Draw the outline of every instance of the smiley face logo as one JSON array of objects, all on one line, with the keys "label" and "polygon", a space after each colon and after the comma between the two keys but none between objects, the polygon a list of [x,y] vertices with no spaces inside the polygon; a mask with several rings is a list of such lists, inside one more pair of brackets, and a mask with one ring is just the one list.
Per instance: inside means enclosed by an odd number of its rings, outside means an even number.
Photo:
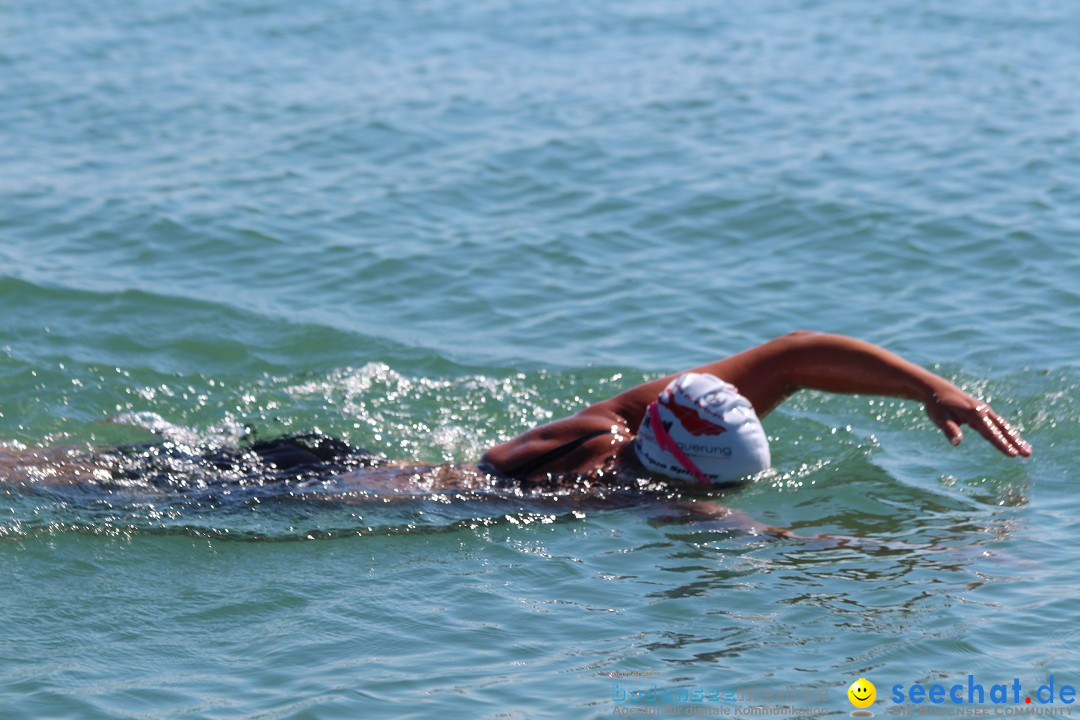
[{"label": "smiley face logo", "polygon": [[858,708],[866,708],[873,704],[876,698],[876,688],[872,683],[864,678],[860,678],[848,688],[848,698],[853,705]]}]

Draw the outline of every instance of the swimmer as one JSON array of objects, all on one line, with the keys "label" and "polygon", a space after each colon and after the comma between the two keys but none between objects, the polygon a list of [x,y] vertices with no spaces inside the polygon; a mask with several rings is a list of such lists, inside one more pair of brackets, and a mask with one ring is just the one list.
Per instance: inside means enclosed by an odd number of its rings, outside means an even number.
[{"label": "swimmer", "polygon": [[[657,473],[678,479],[709,483],[728,482],[767,468],[770,454],[758,421],[800,389],[892,396],[922,401],[927,413],[954,446],[963,440],[962,425],[968,425],[1009,458],[1031,455],[1031,447],[1011,425],[984,403],[939,376],[871,343],[840,335],[798,331],[710,364],[643,384],[580,411],[575,415],[540,426],[486,452],[480,467],[521,480],[570,473],[582,475],[624,471]],[[687,427],[688,423],[705,423],[710,417],[717,422],[713,430]],[[717,458],[709,469],[700,467],[696,458]]]},{"label": "swimmer", "polygon": [[[568,417],[537,427],[484,453],[480,467],[490,473],[535,482],[567,475],[602,476],[610,474],[636,477],[658,475],[706,488],[725,486],[770,467],[768,441],[759,421],[799,389],[892,396],[919,401],[952,445],[959,445],[963,438],[962,425],[970,426],[1006,457],[1029,457],[1033,449],[1010,424],[984,403],[939,376],[871,343],[840,335],[797,331],[724,359],[637,386]],[[690,519],[728,518],[741,530],[796,538],[789,530],[762,525],[745,515],[707,499],[676,505]]]},{"label": "swimmer", "polygon": [[[508,488],[553,489],[575,481],[587,487],[632,483],[645,478],[659,478],[679,488],[713,488],[733,484],[770,467],[770,452],[760,420],[799,389],[892,396],[917,400],[954,446],[962,442],[962,425],[970,426],[1007,457],[1027,457],[1032,447],[988,405],[935,374],[873,344],[845,336],[798,331],[713,363],[643,384],[581,410],[577,414],[542,425],[488,450],[476,465],[418,466],[397,462],[352,447],[342,441],[315,434],[287,436],[242,448],[199,452],[166,443],[93,451],[55,449],[0,453],[0,480],[15,484],[119,484],[125,488],[135,481],[160,490],[285,483],[307,488],[318,482],[323,490],[332,480],[335,490],[351,487],[373,499]],[[739,514],[706,500],[682,508],[695,517],[727,517]],[[787,531],[760,525],[741,516],[745,526],[788,537]]]}]

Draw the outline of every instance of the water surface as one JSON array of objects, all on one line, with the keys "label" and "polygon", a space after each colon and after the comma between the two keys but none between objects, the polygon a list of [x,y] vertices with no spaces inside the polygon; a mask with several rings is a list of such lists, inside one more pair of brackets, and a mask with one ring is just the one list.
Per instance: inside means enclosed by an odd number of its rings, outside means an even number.
[{"label": "water surface", "polygon": [[5,610],[0,628],[0,699],[11,716],[104,718],[611,717],[622,690],[719,689],[752,695],[793,685],[825,693],[828,714],[847,714],[846,686],[862,675],[878,684],[880,716],[890,685],[963,681],[1077,684],[1078,506],[1074,487],[1080,257],[1080,120],[1076,106],[1077,8],[1068,2],[786,3],[333,2],[12,2],[0,14],[0,414],[0,436],[8,448],[149,442],[162,436],[203,448],[315,429],[415,463],[474,462],[487,446],[648,378],[706,362],[800,327],[847,333],[886,345],[990,400],[1036,447],[1033,459],[1011,463],[974,437],[954,450],[910,402],[801,394],[768,418],[776,471],[721,501],[769,524],[854,537],[855,544],[773,540],[709,522],[672,523],[661,498],[602,507],[495,497],[366,505],[286,498],[226,507],[137,496],[1,491],[0,554]]}]

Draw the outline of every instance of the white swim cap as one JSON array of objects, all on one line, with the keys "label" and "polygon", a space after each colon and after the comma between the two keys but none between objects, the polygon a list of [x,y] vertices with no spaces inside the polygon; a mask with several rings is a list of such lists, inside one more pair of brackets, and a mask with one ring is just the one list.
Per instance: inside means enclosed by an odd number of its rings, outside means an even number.
[{"label": "white swim cap", "polygon": [[731,385],[710,374],[686,373],[671,381],[658,398],[649,405],[634,442],[635,455],[648,470],[670,477],[707,483],[720,483],[733,481],[769,468],[771,461],[767,436],[750,402]]}]

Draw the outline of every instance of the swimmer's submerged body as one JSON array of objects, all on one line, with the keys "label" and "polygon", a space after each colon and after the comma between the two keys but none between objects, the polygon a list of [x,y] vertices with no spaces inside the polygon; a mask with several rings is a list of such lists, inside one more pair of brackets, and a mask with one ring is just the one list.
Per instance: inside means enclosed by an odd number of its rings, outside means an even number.
[{"label": "swimmer's submerged body", "polygon": [[[333,480],[337,487],[353,487],[379,497],[483,490],[553,489],[577,483],[579,488],[646,482],[651,478],[688,488],[729,485],[769,466],[768,443],[759,420],[799,389],[892,396],[919,401],[954,446],[962,442],[962,424],[971,427],[1007,457],[1030,456],[1032,447],[985,403],[933,373],[871,343],[844,336],[800,331],[689,371],[648,382],[581,410],[575,415],[542,425],[488,450],[476,465],[415,466],[393,461],[320,434],[294,435],[237,449],[192,454],[167,443],[85,452],[50,450],[0,454],[0,480],[19,485],[82,483],[181,491],[186,486],[283,483],[303,488]],[[722,516],[732,512],[706,500],[694,504],[693,515]]]}]

